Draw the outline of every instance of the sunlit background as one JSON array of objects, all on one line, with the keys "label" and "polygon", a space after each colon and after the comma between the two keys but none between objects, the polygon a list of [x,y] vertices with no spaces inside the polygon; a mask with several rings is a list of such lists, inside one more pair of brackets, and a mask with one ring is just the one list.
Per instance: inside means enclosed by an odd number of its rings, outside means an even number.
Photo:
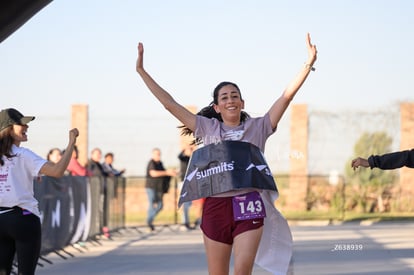
[{"label": "sunlit background", "polygon": [[[25,114],[38,116],[29,127],[29,143],[23,144],[44,157],[51,147],[66,147],[70,125],[71,105],[89,104],[89,148],[100,147],[104,153],[110,151],[115,153],[115,168],[127,168],[127,175],[144,175],[152,147],[160,147],[165,166],[178,166],[179,138],[177,127],[179,123],[153,97],[135,72],[136,48],[138,42],[143,41],[145,49],[145,67],[159,83],[184,105],[194,105],[200,108],[209,104],[213,88],[223,80],[235,81],[240,87],[246,103],[246,111],[253,116],[263,115],[303,65],[307,57],[305,38],[309,31],[319,53],[315,68],[293,102],[308,104],[311,118],[309,153],[311,173],[329,173],[334,170],[342,171],[345,163],[352,154],[353,145],[362,131],[386,131],[394,138],[393,149],[398,149],[398,102],[414,102],[412,83],[414,6],[413,1],[355,1],[178,1],[96,0],[86,1],[75,0],[71,1],[53,1],[7,39],[0,44],[1,108],[15,107]],[[266,156],[274,173],[287,171],[290,157],[298,152],[291,152],[289,146],[289,109],[276,132],[268,142]]]}]

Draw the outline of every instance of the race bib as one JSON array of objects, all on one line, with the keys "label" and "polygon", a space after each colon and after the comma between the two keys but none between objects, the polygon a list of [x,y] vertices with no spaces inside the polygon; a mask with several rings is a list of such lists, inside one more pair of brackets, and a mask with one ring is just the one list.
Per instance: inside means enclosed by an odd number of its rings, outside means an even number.
[{"label": "race bib", "polygon": [[233,205],[233,213],[235,221],[245,220],[258,218],[262,218],[266,217],[265,207],[262,198],[258,192],[251,192],[249,193],[233,197],[232,201]]}]

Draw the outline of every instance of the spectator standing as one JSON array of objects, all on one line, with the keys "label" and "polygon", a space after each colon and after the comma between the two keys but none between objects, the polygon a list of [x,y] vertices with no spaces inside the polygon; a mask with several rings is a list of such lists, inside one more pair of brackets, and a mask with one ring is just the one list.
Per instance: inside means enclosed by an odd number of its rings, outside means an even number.
[{"label": "spectator standing", "polygon": [[112,152],[108,152],[110,153],[106,153],[104,157],[104,161],[102,164],[104,170],[108,175],[113,176],[122,176],[122,175],[125,171],[125,169],[119,170],[118,170],[113,167],[114,155]]},{"label": "spectator standing", "polygon": [[163,164],[161,160],[161,152],[159,148],[154,148],[152,151],[152,155],[151,159],[148,163],[146,171],[146,181],[145,186],[148,198],[148,203],[147,224],[151,231],[155,230],[153,223],[154,219],[163,208],[163,197],[164,193],[168,192],[168,187],[171,177],[175,177],[178,173],[172,169],[165,169]]},{"label": "spectator standing", "polygon": [[78,154],[79,154],[77,146],[75,144],[72,154],[67,170],[71,176],[91,176],[92,174],[87,168],[79,163],[78,158]]},{"label": "spectator standing", "polygon": [[[100,216],[101,230],[103,235],[107,238],[111,238],[108,226],[108,219],[107,204],[108,206],[107,199],[107,183],[106,178],[110,175],[106,171],[105,172],[101,163],[102,153],[101,149],[95,148],[91,151],[91,155],[88,164],[87,168],[93,178],[98,177],[101,184],[101,191],[100,198],[101,196],[100,207]],[[95,180],[97,179],[92,179]]]},{"label": "spectator standing", "polygon": [[[191,155],[194,150],[195,145],[191,145],[189,144],[185,146],[185,148],[179,153],[178,158],[180,162],[180,189],[182,187],[187,169],[190,159]],[[189,230],[191,230],[195,228],[190,225],[190,218],[189,213],[192,202],[188,201],[183,203],[183,206],[182,221],[185,227]]]},{"label": "spectator standing", "polygon": [[97,148],[95,148],[91,151],[91,154],[90,158],[88,162],[88,169],[91,173],[92,176],[101,176],[105,177],[109,176],[107,172],[103,169],[103,167],[101,163],[102,153],[101,149]]},{"label": "spectator standing", "polygon": [[47,156],[47,160],[52,162],[55,163],[59,162],[62,156],[62,151],[58,148],[53,148],[48,152]]},{"label": "spectator standing", "polygon": [[0,274],[11,274],[13,261],[17,252],[18,274],[34,275],[41,249],[41,228],[40,213],[38,207],[38,202],[34,196],[33,187],[34,179],[41,174],[57,178],[63,176],[69,162],[76,139],[79,133],[76,128],[69,131],[69,141],[64,153],[57,163],[44,159],[27,148],[21,147],[20,143],[28,141],[28,123],[36,118],[32,116],[24,116],[16,109],[11,108],[0,111]]}]

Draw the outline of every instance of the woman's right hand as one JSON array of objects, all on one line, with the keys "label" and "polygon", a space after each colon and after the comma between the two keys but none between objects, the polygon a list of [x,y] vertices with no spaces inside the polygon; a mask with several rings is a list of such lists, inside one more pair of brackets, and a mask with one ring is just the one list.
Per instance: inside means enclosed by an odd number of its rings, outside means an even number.
[{"label": "woman's right hand", "polygon": [[136,70],[138,73],[143,70],[143,58],[144,48],[142,43],[140,41],[138,44],[138,56],[136,64]]}]

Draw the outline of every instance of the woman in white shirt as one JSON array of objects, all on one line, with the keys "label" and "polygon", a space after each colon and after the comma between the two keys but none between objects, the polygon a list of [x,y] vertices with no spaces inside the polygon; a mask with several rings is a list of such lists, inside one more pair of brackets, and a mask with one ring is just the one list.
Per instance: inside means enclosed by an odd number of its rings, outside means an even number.
[{"label": "woman in white shirt", "polygon": [[69,131],[69,141],[65,152],[57,163],[48,161],[26,148],[20,147],[21,142],[27,141],[28,123],[36,117],[30,116],[23,116],[17,109],[10,108],[0,111],[0,274],[11,274],[14,254],[17,252],[18,274],[34,274],[41,249],[41,226],[38,202],[34,196],[33,187],[34,178],[40,175],[45,175],[53,177],[59,177],[63,176],[71,157],[78,133],[76,128]]}]

